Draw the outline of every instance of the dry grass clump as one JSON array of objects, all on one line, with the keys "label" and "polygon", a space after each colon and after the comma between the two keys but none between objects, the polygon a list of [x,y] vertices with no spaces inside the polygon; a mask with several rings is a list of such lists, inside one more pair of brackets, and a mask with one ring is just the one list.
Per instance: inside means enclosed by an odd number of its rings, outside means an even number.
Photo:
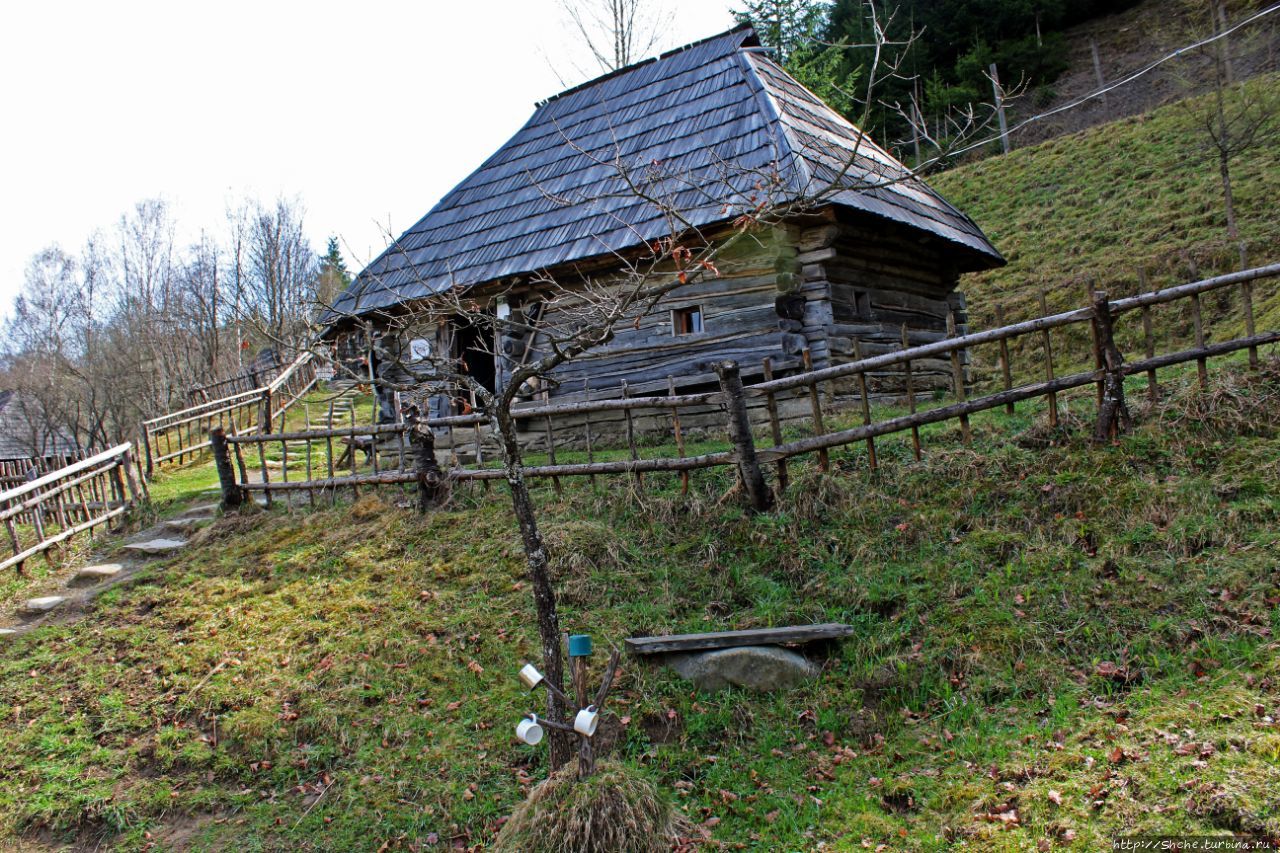
[{"label": "dry grass clump", "polygon": [[602,761],[592,778],[578,782],[576,765],[572,764],[534,788],[528,799],[517,808],[496,838],[492,850],[513,853],[663,853],[670,850],[684,826],[684,820],[647,780],[617,763]]},{"label": "dry grass clump", "polygon": [[351,507],[350,513],[353,518],[362,521],[377,518],[385,514],[391,508],[378,494],[367,493],[359,498]]},{"label": "dry grass clump", "polygon": [[1280,424],[1280,358],[1260,359],[1258,370],[1210,370],[1210,383],[1207,391],[1190,381],[1179,384],[1163,402],[1165,420],[1177,426],[1220,436],[1247,435],[1272,436]]},{"label": "dry grass clump", "polygon": [[211,524],[198,529],[189,539],[191,546],[197,547],[216,542],[235,540],[258,529],[271,520],[271,516],[260,509],[257,504],[250,503],[237,510],[231,511],[217,519]]}]

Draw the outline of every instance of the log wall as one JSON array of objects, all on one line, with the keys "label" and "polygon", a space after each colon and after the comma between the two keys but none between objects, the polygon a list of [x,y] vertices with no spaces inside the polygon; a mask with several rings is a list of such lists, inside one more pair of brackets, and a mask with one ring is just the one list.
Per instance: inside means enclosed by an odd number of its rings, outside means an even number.
[{"label": "log wall", "polygon": [[[923,242],[910,229],[830,210],[773,228],[738,243],[716,261],[720,276],[703,278],[667,297],[659,307],[636,320],[620,322],[612,342],[556,370],[553,383],[530,389],[525,399],[536,403],[567,402],[635,395],[683,393],[717,387],[713,363],[736,360],[746,381],[760,381],[766,357],[775,376],[801,371],[806,351],[815,370],[902,348],[904,327],[909,346],[935,342],[948,336],[948,313],[953,314],[956,335],[968,331],[963,299],[956,291],[959,275],[942,245]],[[515,335],[497,340],[499,384],[506,382],[515,363],[537,359],[548,350],[543,335]],[[916,391],[926,393],[951,387],[954,368],[948,359],[936,359],[914,365]],[[540,305],[535,291],[511,298],[510,311],[523,312],[530,325],[557,326],[556,307]],[[904,374],[899,367],[868,376],[869,395],[883,399],[901,397],[905,392]],[[702,309],[703,331],[678,335],[673,330],[674,311],[695,305]],[[449,329],[445,326],[400,333],[407,352],[407,337],[423,337],[442,350],[451,346]],[[843,399],[861,393],[852,382],[832,387],[828,397]],[[449,413],[444,398],[431,401],[430,416],[439,417]],[[408,372],[395,367],[386,376],[400,383],[410,379]]]}]

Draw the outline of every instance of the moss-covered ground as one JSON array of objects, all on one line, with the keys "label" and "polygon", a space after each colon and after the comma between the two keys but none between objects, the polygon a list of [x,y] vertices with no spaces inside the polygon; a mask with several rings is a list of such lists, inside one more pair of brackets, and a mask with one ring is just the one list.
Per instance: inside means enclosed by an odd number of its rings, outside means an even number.
[{"label": "moss-covered ground", "polygon": [[[1272,362],[1261,376],[1236,367],[1216,371],[1212,394],[1170,386],[1171,399],[1114,446],[1093,446],[1080,431],[1048,432],[1034,409],[976,419],[975,445],[960,447],[954,426],[928,430],[926,461],[915,464],[904,441],[881,441],[881,470],[868,472],[861,447],[833,453],[831,475],[798,463],[776,512],[751,518],[731,496],[726,473],[695,474],[687,497],[674,477],[647,476],[640,492],[620,478],[539,487],[537,497],[553,554],[566,629],[591,632],[601,645],[635,634],[839,620],[855,627],[811,686],[790,693],[697,695],[671,674],[626,661],[600,743],[619,760],[657,782],[715,846],[763,850],[941,849],[963,840],[977,849],[1097,848],[1119,832],[1198,833],[1240,831],[1280,834],[1280,531],[1280,369]],[[95,611],[74,624],[48,626],[0,649],[0,830],[12,845],[127,849],[372,850],[484,845],[545,769],[543,749],[518,745],[511,731],[521,712],[536,709],[513,675],[537,650],[532,605],[503,488],[460,488],[448,509],[423,517],[399,507],[393,489],[313,509],[250,510],[219,520],[183,555],[158,564],[142,583],[106,593]],[[186,497],[212,481],[191,470],[155,488]]]}]

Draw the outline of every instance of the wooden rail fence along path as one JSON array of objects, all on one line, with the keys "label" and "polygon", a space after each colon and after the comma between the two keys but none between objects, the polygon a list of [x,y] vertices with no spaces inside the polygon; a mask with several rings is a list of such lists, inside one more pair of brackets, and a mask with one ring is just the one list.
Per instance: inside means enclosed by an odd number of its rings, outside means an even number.
[{"label": "wooden rail fence along path", "polygon": [[92,535],[96,527],[105,526],[146,498],[145,485],[135,478],[132,443],[125,443],[50,472],[36,479],[0,493],[0,519],[5,526],[12,554],[0,562],[0,569],[15,567],[21,572],[25,561],[42,552],[47,558],[49,550],[78,534],[87,531]]},{"label": "wooden rail fence along path", "polygon": [[287,366],[282,364],[273,357],[269,362],[257,364],[233,376],[192,387],[188,393],[188,401],[193,405],[254,390],[268,384],[266,379]]},{"label": "wooden rail fence along path", "polygon": [[[1088,306],[974,332],[948,336],[929,343],[868,356],[828,367],[779,376],[767,359],[760,369],[765,381],[744,386],[740,366],[728,361],[717,366],[720,388],[699,393],[621,397],[549,404],[526,403],[516,410],[529,438],[546,439],[546,463],[526,467],[526,478],[629,475],[635,488],[644,488],[643,473],[678,473],[686,485],[691,470],[736,465],[743,490],[755,510],[767,510],[773,498],[763,470],[776,467],[778,488],[786,489],[788,458],[814,453],[825,472],[830,450],[863,442],[869,467],[880,465],[874,439],[908,431],[916,459],[924,453],[920,427],[956,420],[963,442],[971,442],[970,416],[999,408],[1013,414],[1018,403],[1044,397],[1051,426],[1057,426],[1063,394],[1092,385],[1097,387],[1095,439],[1106,440],[1126,428],[1125,379],[1145,375],[1150,400],[1159,398],[1157,371],[1194,361],[1203,385],[1209,359],[1243,351],[1256,368],[1259,348],[1280,342],[1280,330],[1257,331],[1253,307],[1256,283],[1280,278],[1278,264],[1111,300],[1104,291],[1091,289]],[[269,434],[267,429],[227,431],[224,491],[277,493],[334,494],[340,489],[416,483],[419,477],[407,423],[357,426]],[[489,422],[481,413],[422,420],[455,454],[447,475],[453,481],[505,479],[501,465],[485,464],[481,426]],[[1245,334],[1216,341],[1196,307],[1204,294],[1218,293],[1221,307],[1234,289],[1239,291],[1239,314]],[[643,423],[672,438],[679,455],[649,459],[639,453],[636,435]],[[690,455],[685,451],[692,423],[712,424],[715,435],[728,437],[729,449]],[[950,363],[949,388],[933,388],[925,406],[912,365]],[[601,426],[606,418],[623,424],[627,457],[599,461]],[[832,403],[841,388],[855,387],[857,426],[833,430]],[[876,417],[871,397],[905,407],[905,413]],[[586,462],[557,462],[556,448],[586,450]],[[268,473],[267,448],[279,445],[278,478]],[[1074,351],[1052,335],[1090,341],[1089,351]],[[470,442],[471,463],[461,465],[455,457]],[[784,424],[806,434],[786,441],[784,434]],[[1036,362],[1016,370],[1015,352]],[[335,466],[334,443],[349,450]],[[357,465],[357,446],[368,454],[366,466]],[[305,471],[291,473],[290,454]],[[256,460],[261,476],[247,474]],[[771,441],[757,448],[757,433]],[[1187,330],[1186,316],[1195,318],[1193,330]]]},{"label": "wooden rail fence along path", "polygon": [[197,404],[144,422],[140,431],[146,472],[148,477],[158,468],[168,464],[179,465],[192,460],[209,449],[208,432],[217,426],[230,434],[270,432],[277,419],[282,429],[285,414],[317,381],[317,358],[309,351],[304,351],[282,372],[268,384]]}]

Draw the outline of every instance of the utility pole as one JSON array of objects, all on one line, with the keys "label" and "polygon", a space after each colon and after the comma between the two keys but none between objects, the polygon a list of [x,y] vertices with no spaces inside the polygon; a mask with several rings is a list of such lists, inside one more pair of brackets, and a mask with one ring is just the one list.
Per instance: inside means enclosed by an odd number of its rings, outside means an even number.
[{"label": "utility pole", "polygon": [[1098,47],[1095,40],[1090,39],[1090,45],[1093,65],[1102,102],[1104,115],[1110,117],[1108,98],[1106,91],[1107,82],[1103,74]]},{"label": "utility pole", "polygon": [[1010,153],[1011,149],[1008,131],[1007,120],[1004,105],[1004,94],[999,81],[998,70],[995,63],[991,63],[989,68],[999,123],[1001,140],[1004,154]]}]

